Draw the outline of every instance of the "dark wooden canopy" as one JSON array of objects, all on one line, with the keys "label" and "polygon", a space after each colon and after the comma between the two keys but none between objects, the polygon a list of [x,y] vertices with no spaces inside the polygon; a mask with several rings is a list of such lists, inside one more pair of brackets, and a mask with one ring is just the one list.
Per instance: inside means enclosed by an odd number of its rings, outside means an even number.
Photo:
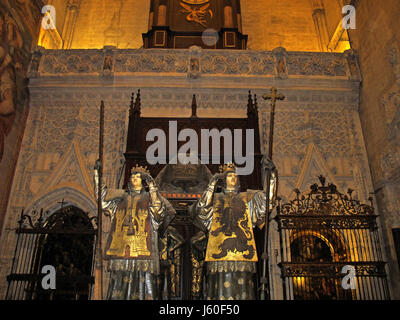
[{"label": "dark wooden canopy", "polygon": [[[192,109],[192,115],[187,118],[177,118],[141,117],[141,98],[139,89],[135,102],[132,95],[130,109],[127,145],[125,156],[126,162],[124,180],[124,186],[126,186],[130,175],[131,168],[137,164],[143,166],[147,166],[152,176],[155,178],[166,164],[149,165],[146,159],[146,150],[155,142],[151,141],[146,141],[146,136],[149,130],[154,129],[161,129],[167,134],[167,159],[169,159],[169,148],[168,133],[170,121],[177,121],[178,134],[183,129],[190,128],[196,131],[200,140],[201,133],[201,129],[217,129],[220,131],[224,129],[230,129],[233,134],[233,129],[242,129],[242,152],[244,155],[246,148],[246,129],[254,129],[254,172],[250,175],[240,177],[241,189],[245,190],[249,188],[261,189],[261,174],[260,167],[262,156],[260,152],[259,124],[258,117],[257,98],[251,96],[250,90],[247,107],[247,118],[199,118],[197,115],[197,107],[196,96],[193,94]],[[211,142],[209,151],[210,159],[210,163],[206,165],[213,174],[217,172],[219,165],[224,163],[224,156],[223,152],[224,144],[223,139],[221,139],[221,163],[217,164],[211,164]],[[184,142],[178,142],[178,150]],[[199,157],[201,157],[201,150],[199,150]],[[199,149],[201,145],[199,141]],[[233,154],[232,159],[234,160]]]}]

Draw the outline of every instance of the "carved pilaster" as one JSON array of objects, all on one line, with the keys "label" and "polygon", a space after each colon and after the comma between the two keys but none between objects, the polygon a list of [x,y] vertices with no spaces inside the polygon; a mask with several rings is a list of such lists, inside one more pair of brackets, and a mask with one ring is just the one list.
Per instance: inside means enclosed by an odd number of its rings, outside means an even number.
[{"label": "carved pilaster", "polygon": [[190,62],[189,67],[188,78],[192,79],[196,79],[200,77],[201,75],[200,62],[201,48],[196,46],[192,46],[189,50],[190,50]]},{"label": "carved pilaster", "polygon": [[287,60],[287,52],[285,48],[279,47],[277,48],[276,48],[272,51],[275,55],[275,74],[277,78],[281,79],[285,79],[288,77]]},{"label": "carved pilaster", "polygon": [[349,79],[353,80],[357,80],[361,81],[362,77],[359,65],[358,58],[358,54],[355,50],[351,49],[350,50],[346,50],[344,53],[347,59],[348,67],[348,71]]},{"label": "carved pilaster", "polygon": [[66,7],[66,15],[64,24],[62,32],[63,45],[63,49],[70,49],[71,47],[76,23],[79,13],[80,0],[69,0]]},{"label": "carved pilaster", "polygon": [[114,54],[116,47],[112,46],[107,46],[103,48],[104,55],[103,64],[101,75],[103,79],[108,80],[112,80],[114,75],[114,65],[115,63]]},{"label": "carved pilaster", "polygon": [[39,71],[39,67],[41,60],[43,54],[45,50],[46,49],[40,46],[36,46],[32,51],[32,55],[31,60],[27,74],[28,78],[35,78],[39,76],[38,71]]},{"label": "carved pilaster", "polygon": [[326,18],[325,11],[323,4],[321,0],[311,0],[311,4],[313,12],[312,15],[317,33],[319,41],[321,51],[324,52],[328,51],[329,37]]}]

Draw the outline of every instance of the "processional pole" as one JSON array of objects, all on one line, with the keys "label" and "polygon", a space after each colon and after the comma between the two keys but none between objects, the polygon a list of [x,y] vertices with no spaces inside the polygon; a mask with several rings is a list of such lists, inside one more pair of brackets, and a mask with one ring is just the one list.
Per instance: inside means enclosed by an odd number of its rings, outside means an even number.
[{"label": "processional pole", "polygon": [[[263,252],[261,257],[263,262],[262,269],[262,275],[260,281],[261,285],[260,294],[260,300],[270,300],[269,280],[268,253],[269,227],[270,213],[270,203],[271,181],[272,167],[267,169],[266,176],[266,210],[264,228],[264,241]],[[263,100],[271,100],[271,105],[269,139],[268,155],[268,159],[272,162],[273,149],[273,142],[274,124],[275,112],[276,100],[284,100],[285,96],[277,93],[277,89],[273,87],[270,94],[263,95]]]},{"label": "processional pole", "polygon": [[99,142],[99,163],[100,165],[98,171],[98,189],[97,200],[98,214],[97,243],[97,267],[99,282],[99,300],[103,300],[103,265],[102,242],[102,229],[103,231],[102,222],[103,209],[102,206],[102,188],[103,162],[103,156],[104,134],[104,102],[102,99],[100,109],[100,119]]}]

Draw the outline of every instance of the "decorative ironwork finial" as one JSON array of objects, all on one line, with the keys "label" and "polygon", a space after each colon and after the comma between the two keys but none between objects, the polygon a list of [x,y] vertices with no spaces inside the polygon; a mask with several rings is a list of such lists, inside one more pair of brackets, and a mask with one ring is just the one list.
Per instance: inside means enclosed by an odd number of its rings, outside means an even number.
[{"label": "decorative ironwork finial", "polygon": [[321,176],[318,176],[318,178],[323,188],[324,186],[325,188],[326,179],[323,175],[319,175]]}]

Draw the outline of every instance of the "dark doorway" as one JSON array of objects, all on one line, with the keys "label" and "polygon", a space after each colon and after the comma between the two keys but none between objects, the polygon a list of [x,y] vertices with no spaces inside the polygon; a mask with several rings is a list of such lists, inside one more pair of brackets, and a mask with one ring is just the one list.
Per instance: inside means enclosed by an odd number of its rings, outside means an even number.
[{"label": "dark doorway", "polygon": [[87,300],[89,296],[89,290],[91,273],[93,258],[94,240],[93,227],[85,212],[76,207],[70,206],[58,211],[51,216],[48,221],[48,227],[55,233],[50,233],[42,236],[43,248],[41,257],[38,257],[40,266],[39,271],[46,265],[53,265],[56,269],[57,289],[49,291],[38,290],[35,299],[42,300]]},{"label": "dark doorway", "polygon": [[[91,287],[94,282],[92,275],[92,269],[96,230],[93,226],[92,221],[85,212],[74,206],[67,206],[55,212],[44,222],[42,218],[43,212],[42,210],[38,219],[36,213],[21,216],[20,225],[17,230],[18,236],[16,252],[12,272],[8,277],[9,286],[7,293],[7,299],[18,300],[89,300]],[[43,266],[52,266],[55,270],[55,289],[45,289],[42,285],[43,276],[51,275],[48,271],[42,274]]]}]

